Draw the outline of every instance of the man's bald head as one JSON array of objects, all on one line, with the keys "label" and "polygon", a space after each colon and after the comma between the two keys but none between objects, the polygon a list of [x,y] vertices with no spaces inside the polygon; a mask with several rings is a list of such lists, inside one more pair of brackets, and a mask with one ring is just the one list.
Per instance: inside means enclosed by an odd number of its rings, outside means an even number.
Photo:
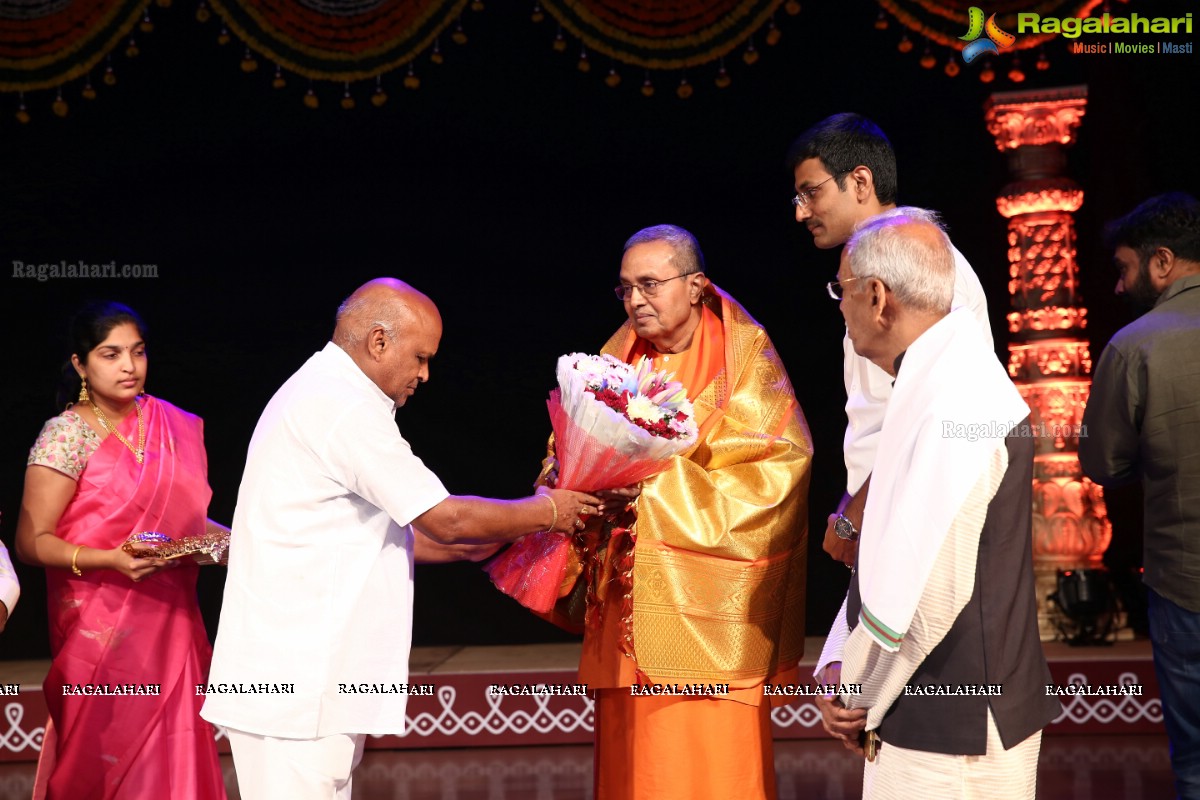
[{"label": "man's bald head", "polygon": [[418,385],[428,379],[428,362],[436,352],[442,332],[442,321],[436,306],[427,296],[402,281],[392,278],[379,278],[362,285],[346,299],[338,309],[333,341],[347,353],[367,376],[401,407]]},{"label": "man's bald head", "polygon": [[362,341],[373,327],[382,327],[393,341],[403,328],[426,316],[441,323],[440,315],[434,303],[425,295],[404,282],[394,278],[373,279],[356,290],[338,307],[333,341],[346,350]]}]

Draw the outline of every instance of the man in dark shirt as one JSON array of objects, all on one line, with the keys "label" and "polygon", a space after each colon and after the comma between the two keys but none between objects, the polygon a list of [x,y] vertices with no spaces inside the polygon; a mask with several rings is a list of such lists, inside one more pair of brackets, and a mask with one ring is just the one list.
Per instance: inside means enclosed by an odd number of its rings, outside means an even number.
[{"label": "man in dark shirt", "polygon": [[1200,202],[1185,193],[1173,193],[1151,198],[1109,226],[1106,236],[1120,275],[1115,290],[1149,312],[1115,334],[1099,360],[1083,422],[1086,435],[1079,440],[1079,456],[1085,475],[1105,487],[1116,486],[1141,477],[1144,493],[1144,581],[1148,588],[1151,637],[1177,790],[1183,798],[1200,798],[1200,679],[1195,665],[1200,662]]}]

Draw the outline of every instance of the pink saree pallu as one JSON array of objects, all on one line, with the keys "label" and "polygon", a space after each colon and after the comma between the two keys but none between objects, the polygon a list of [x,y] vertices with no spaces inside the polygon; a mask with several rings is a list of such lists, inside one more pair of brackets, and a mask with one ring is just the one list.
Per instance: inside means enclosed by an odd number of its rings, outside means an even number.
[{"label": "pink saree pallu", "polygon": [[[43,688],[50,714],[38,769],[34,800],[141,800],[145,798],[226,798],[211,726],[198,716],[203,699],[196,687],[206,681],[211,651],[196,602],[197,565],[189,562],[159,572],[136,584],[114,570],[87,571],[81,578],[61,569],[47,570],[52,664]],[[203,533],[210,496],[201,420],[162,401],[144,397],[146,444],[143,464],[138,464],[132,451],[111,434],[90,457],[55,533],[72,544],[104,549],[119,547],[132,532],[157,531],[176,538]],[[137,442],[137,415],[129,414],[119,429],[130,442]]]}]

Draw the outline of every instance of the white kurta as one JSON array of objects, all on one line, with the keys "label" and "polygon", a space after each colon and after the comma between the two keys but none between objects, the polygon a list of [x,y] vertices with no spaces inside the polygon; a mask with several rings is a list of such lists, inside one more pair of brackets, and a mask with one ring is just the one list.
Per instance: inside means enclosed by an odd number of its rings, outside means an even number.
[{"label": "white kurta", "polygon": [[[982,532],[991,503],[1009,468],[1005,437],[1029,410],[998,362],[986,358],[987,348],[965,308],[940,320],[909,346],[897,380],[898,388],[885,417],[878,462],[868,498],[859,555],[862,612],[853,631],[848,630],[845,601],[835,619],[814,674],[822,681],[827,664],[842,661],[839,683],[863,687],[860,694],[841,696],[847,708],[867,708],[866,730],[877,729],[916,671],[948,634],[974,592]],[[924,752],[884,743],[877,761],[866,766],[863,797],[875,800],[922,796],[968,799],[997,797],[1033,798],[1040,730],[1006,752],[989,709],[986,756],[971,756]]]},{"label": "white kurta", "polygon": [[406,694],[347,693],[338,684],[407,684],[412,620],[412,520],[449,496],[439,479],[415,456],[395,425],[395,405],[340,348],[331,342],[307,361],[278,391],[262,413],[251,441],[233,522],[228,574],[209,681],[214,690],[265,688],[267,692],[209,692],[200,715],[209,722],[260,735],[304,739],[340,734],[401,733],[404,727]]},{"label": "white kurta", "polygon": [[[844,457],[847,470],[847,493],[856,494],[873,470],[878,446],[878,437],[892,389],[892,377],[869,360],[858,355],[847,335],[843,340],[844,358],[844,379],[847,396],[846,410],[848,421],[844,442]],[[989,348],[994,347],[987,311],[986,299],[979,279],[965,258],[957,249],[952,247],[955,266],[955,279],[952,309],[968,308],[978,323]]]},{"label": "white kurta", "polygon": [[914,798],[937,798],[941,800],[1035,800],[1038,762],[1042,732],[1038,731],[1010,749],[1005,750],[990,709],[987,716],[987,754],[983,756],[956,756],[908,749],[889,744],[881,746],[875,762],[865,762],[863,778],[863,800],[910,800]]},{"label": "white kurta", "polygon": [[[1007,454],[1003,444],[994,452],[991,464],[969,496],[940,549],[936,565],[925,586],[918,612],[899,652],[891,653],[881,648],[860,622],[851,633],[846,623],[845,602],[836,617],[813,675],[822,683],[824,668],[832,662],[844,662],[839,683],[862,685],[862,694],[841,698],[849,708],[868,708],[867,729],[876,729],[925,657],[939,644],[972,594],[981,530],[987,515],[987,507],[1007,468]],[[864,800],[904,800],[915,797],[961,800],[1034,800],[1036,785],[1036,771],[1041,739],[1041,730],[1006,751],[989,708],[985,756],[952,755],[904,748],[893,744],[882,744],[875,762],[864,762]]]}]

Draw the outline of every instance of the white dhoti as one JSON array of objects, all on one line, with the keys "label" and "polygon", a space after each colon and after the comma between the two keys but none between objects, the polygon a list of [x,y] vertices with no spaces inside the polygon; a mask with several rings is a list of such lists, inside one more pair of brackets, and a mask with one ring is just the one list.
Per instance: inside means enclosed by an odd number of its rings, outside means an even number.
[{"label": "white dhoti", "polygon": [[1038,731],[1008,750],[1004,749],[990,709],[987,720],[987,752],[984,756],[952,755],[907,749],[888,744],[882,745],[874,762],[865,762],[863,785],[863,800],[911,800],[915,798],[936,798],[940,800],[1031,800],[1035,797],[1037,768],[1042,732]]},{"label": "white dhoti", "polygon": [[340,734],[316,739],[283,739],[227,729],[242,800],[351,800],[352,771],[362,758],[365,735]]}]

